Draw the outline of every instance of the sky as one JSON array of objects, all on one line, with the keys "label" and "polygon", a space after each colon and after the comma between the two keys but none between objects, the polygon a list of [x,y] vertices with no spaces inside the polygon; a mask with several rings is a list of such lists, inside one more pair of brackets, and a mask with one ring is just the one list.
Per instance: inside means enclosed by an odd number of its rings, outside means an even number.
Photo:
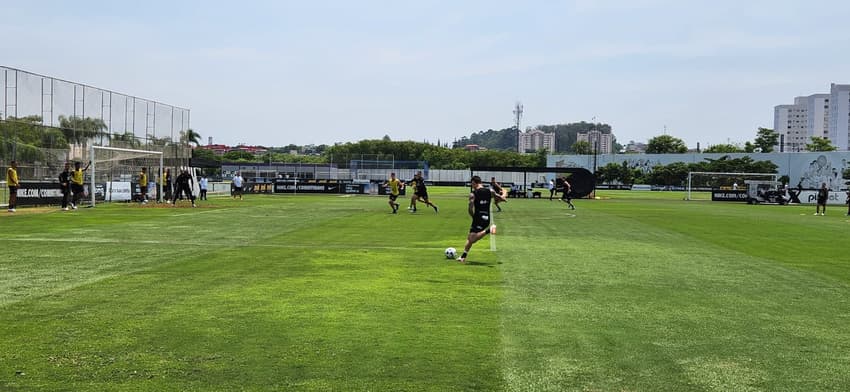
[{"label": "sky", "polygon": [[523,103],[522,128],[593,120],[610,124],[619,143],[642,142],[665,133],[682,139],[690,147],[754,140],[758,127],[773,127],[773,106],[793,102],[793,97],[829,91],[830,83],[850,83],[850,1],[829,0],[814,3],[780,0],[726,1],[607,0],[539,1],[250,1],[1,1],[3,14],[0,24],[0,65],[82,83],[190,109],[191,126],[206,141],[211,135],[214,143],[274,146],[341,143],[388,136],[393,140],[448,142],[482,130],[512,127],[514,104]]}]

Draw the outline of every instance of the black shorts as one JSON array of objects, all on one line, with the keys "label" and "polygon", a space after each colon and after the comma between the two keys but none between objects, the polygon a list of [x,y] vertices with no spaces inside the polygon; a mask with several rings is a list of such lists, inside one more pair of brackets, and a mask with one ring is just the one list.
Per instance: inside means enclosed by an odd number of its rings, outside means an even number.
[{"label": "black shorts", "polygon": [[72,183],[71,185],[71,189],[74,194],[84,193],[84,189],[83,185]]},{"label": "black shorts", "polygon": [[394,202],[395,201],[397,200],[398,196],[397,194],[390,194],[389,196],[389,200]]},{"label": "black shorts", "polygon": [[16,186],[8,186],[10,196],[11,195],[16,195],[18,187]]},{"label": "black shorts", "polygon": [[470,233],[478,233],[486,230],[489,228],[490,224],[489,214],[485,215],[480,215],[473,218],[472,224],[470,228]]},{"label": "black shorts", "polygon": [[243,191],[243,187],[234,187],[234,192],[237,193],[242,193]]},{"label": "black shorts", "polygon": [[827,200],[825,199],[818,199],[817,202],[818,205],[824,205],[824,207],[827,203]]},{"label": "black shorts", "polygon": [[419,191],[421,192],[416,192],[416,196],[421,199],[426,200],[428,199],[428,195],[427,192],[423,191]]}]

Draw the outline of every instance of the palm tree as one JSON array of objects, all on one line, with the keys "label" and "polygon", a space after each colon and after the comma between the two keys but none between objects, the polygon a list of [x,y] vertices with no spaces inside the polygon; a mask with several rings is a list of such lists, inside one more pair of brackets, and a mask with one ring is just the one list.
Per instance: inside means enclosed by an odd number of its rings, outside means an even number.
[{"label": "palm tree", "polygon": [[98,136],[106,135],[107,126],[103,120],[89,117],[83,118],[75,116],[67,117],[60,115],[59,122],[66,139],[77,144],[85,145],[89,140]]},{"label": "palm tree", "polygon": [[129,148],[138,148],[142,143],[137,139],[133,133],[128,131],[122,134],[115,134],[111,136],[111,143],[117,146]]},{"label": "palm tree", "polygon": [[201,139],[201,135],[190,128],[189,128],[184,131],[180,131],[180,142],[186,144],[190,144],[194,143],[196,147],[199,146]]}]

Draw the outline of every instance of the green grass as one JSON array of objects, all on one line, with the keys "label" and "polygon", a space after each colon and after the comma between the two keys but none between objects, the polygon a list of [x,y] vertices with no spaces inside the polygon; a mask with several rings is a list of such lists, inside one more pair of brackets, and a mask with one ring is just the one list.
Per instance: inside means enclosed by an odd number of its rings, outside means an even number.
[{"label": "green grass", "polygon": [[490,252],[487,238],[472,249],[470,266],[446,260],[441,253],[447,246],[462,248],[469,223],[464,189],[434,188],[432,197],[440,206],[440,215],[429,210],[391,215],[385,198],[306,195],[251,196],[241,202],[219,197],[198,208],[146,208],[118,203],[70,212],[22,213],[0,216],[0,379],[0,390],[183,391],[235,390],[510,391],[844,391],[850,384],[850,261],[845,248],[850,225],[844,209],[831,208],[827,217],[813,217],[813,207],[682,201],[682,192],[599,192],[600,200],[578,200],[576,212],[549,200],[509,200],[498,215],[497,252]]}]

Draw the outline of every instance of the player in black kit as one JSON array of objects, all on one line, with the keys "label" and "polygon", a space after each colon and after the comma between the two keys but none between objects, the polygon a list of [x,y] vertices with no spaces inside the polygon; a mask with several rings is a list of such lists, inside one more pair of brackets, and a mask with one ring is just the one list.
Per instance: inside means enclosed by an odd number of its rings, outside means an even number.
[{"label": "player in black kit", "polygon": [[420,201],[431,207],[438,213],[439,210],[437,206],[430,201],[427,191],[427,187],[423,176],[421,171],[418,171],[414,177],[408,185],[414,185],[414,194],[411,199],[411,212],[416,212],[416,202]]},{"label": "player in black kit", "polygon": [[59,174],[58,179],[60,184],[60,188],[62,195],[61,210],[68,211],[68,205],[71,191],[70,189],[71,179],[70,166],[68,162],[64,163],[64,170]]},{"label": "player in black kit", "polygon": [[172,201],[172,206],[177,201],[178,196],[184,193],[191,202],[192,203],[192,207],[196,207],[195,203],[195,199],[192,193],[191,186],[192,182],[192,178],[187,170],[183,170],[180,175],[178,175],[175,181],[176,192],[174,193]]},{"label": "player in black kit", "polygon": [[462,255],[457,260],[462,263],[465,263],[469,252],[473,244],[491,232],[495,227],[490,226],[491,221],[490,216],[491,202],[494,200],[504,201],[506,198],[506,191],[503,187],[498,193],[493,189],[484,188],[480,176],[473,176],[471,181],[472,183],[472,191],[469,196],[469,202],[468,211],[472,219],[472,223]]}]

